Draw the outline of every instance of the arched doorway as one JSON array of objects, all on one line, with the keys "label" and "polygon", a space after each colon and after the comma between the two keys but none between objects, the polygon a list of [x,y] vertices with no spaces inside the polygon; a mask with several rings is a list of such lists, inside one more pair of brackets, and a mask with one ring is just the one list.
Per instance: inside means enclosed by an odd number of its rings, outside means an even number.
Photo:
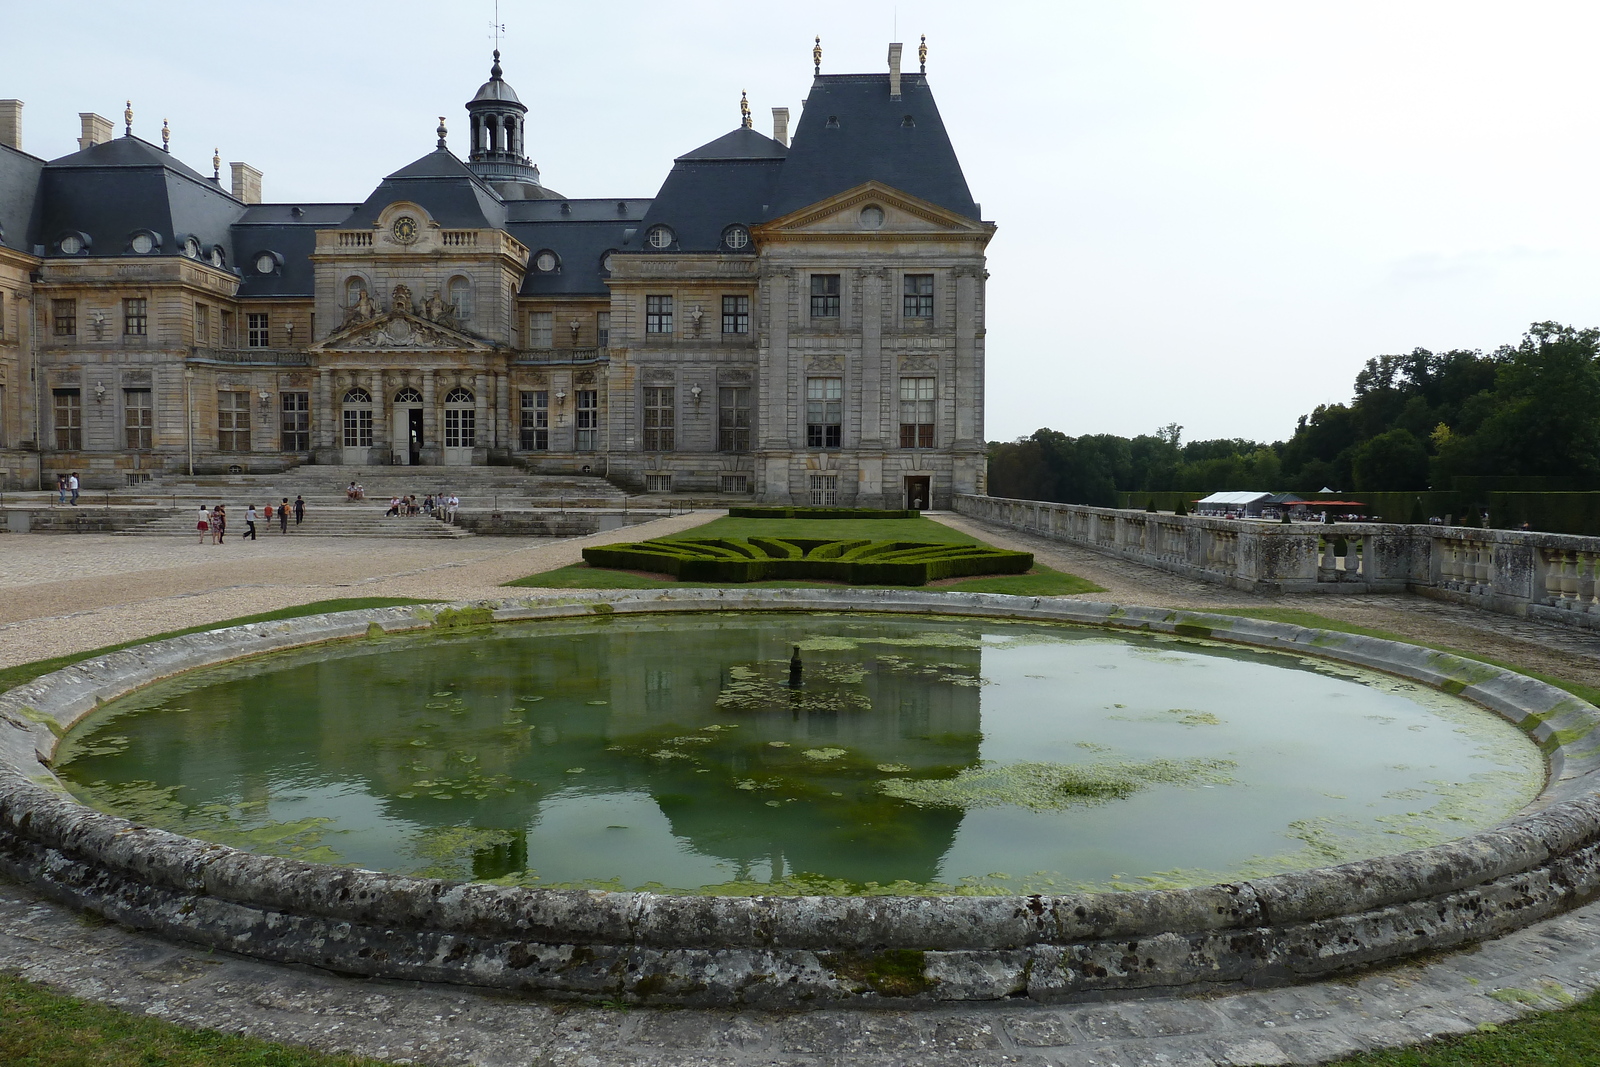
[{"label": "arched doorway", "polygon": [[445,465],[470,465],[476,441],[476,410],[474,393],[463,387],[456,387],[445,395],[443,457]]},{"label": "arched doorway", "polygon": [[407,387],[398,391],[393,398],[393,429],[392,446],[394,463],[400,465],[418,465],[423,444],[424,411],[422,394],[414,388]]},{"label": "arched doorway", "polygon": [[374,442],[372,397],[365,388],[353,387],[344,394],[342,406],[342,462],[347,465],[367,465],[371,460],[371,452]]}]

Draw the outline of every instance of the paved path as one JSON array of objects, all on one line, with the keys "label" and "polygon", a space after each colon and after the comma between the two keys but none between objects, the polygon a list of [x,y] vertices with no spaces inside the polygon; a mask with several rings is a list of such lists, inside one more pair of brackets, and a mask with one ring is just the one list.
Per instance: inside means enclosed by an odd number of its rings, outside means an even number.
[{"label": "paved path", "polygon": [[71,653],[174,630],[326,599],[379,596],[458,600],[505,596],[504,582],[582,561],[583,547],[672,535],[725,515],[722,511],[698,511],[594,535],[560,540],[484,537],[455,541],[363,539],[264,534],[257,540],[198,545],[192,537],[164,539],[99,535],[0,534],[0,667]]},{"label": "paved path", "polygon": [[[1347,980],[1285,989],[1067,1006],[1014,1003],[910,1011],[833,1009],[810,1012],[619,1011],[521,1001],[501,993],[353,979],[191,949],[94,921],[11,884],[0,883],[0,968],[84,997],[189,1025],[412,1063],[573,1067],[840,1067],[1037,1065],[1041,1067],[1213,1067],[1320,1062],[1355,1050],[1405,1044],[1504,1022],[1531,1009],[1555,1007],[1600,987],[1600,903],[1465,952]],[[298,537],[220,548],[103,536],[0,536],[0,665],[311,600],[368,595],[461,598],[504,595],[500,582],[576,561],[583,545],[669,534],[716,516],[702,512],[608,534],[553,543],[490,539],[399,544]],[[1583,634],[1408,596],[1256,597],[1122,563],[1091,552],[947,514],[930,516],[995,543],[1033,550],[1041,561],[1107,587],[1083,598],[1190,608],[1293,607],[1508,659],[1600,685],[1600,642]]]}]

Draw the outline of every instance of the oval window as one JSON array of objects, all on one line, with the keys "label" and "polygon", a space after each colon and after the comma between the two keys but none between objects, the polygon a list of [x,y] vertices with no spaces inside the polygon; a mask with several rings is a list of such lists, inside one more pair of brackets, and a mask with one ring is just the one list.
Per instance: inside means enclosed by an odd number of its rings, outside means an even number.
[{"label": "oval window", "polygon": [[607,251],[604,255],[601,262],[602,269],[607,272],[613,271],[613,258],[615,253],[611,251]]},{"label": "oval window", "polygon": [[201,248],[199,242],[195,239],[191,237],[186,239],[184,245],[184,255],[189,258],[194,259],[199,259],[201,254]]},{"label": "oval window", "polygon": [[154,242],[150,235],[143,233],[134,235],[131,243],[131,247],[134,252],[141,255],[150,253],[154,246]]},{"label": "oval window", "polygon": [[648,242],[653,248],[663,249],[669,247],[673,242],[674,236],[671,230],[664,226],[652,227],[648,235]]},{"label": "oval window", "polygon": [[212,266],[221,269],[224,265],[225,261],[222,249],[218,246],[214,246],[211,250],[209,260]]},{"label": "oval window", "polygon": [[748,246],[750,239],[749,231],[743,225],[735,225],[727,228],[724,232],[724,242],[730,249],[741,249]]},{"label": "oval window", "polygon": [[537,269],[542,272],[551,272],[555,270],[558,262],[556,257],[553,252],[547,251],[543,251],[538,254],[535,262]]},{"label": "oval window", "polygon": [[862,209],[859,216],[862,227],[869,230],[875,230],[881,227],[885,220],[885,215],[882,209],[875,205],[870,205]]},{"label": "oval window", "polygon": [[70,255],[75,255],[82,251],[83,244],[80,238],[75,235],[68,235],[60,240],[59,245],[60,250],[63,254]]},{"label": "oval window", "polygon": [[276,267],[276,259],[269,253],[262,253],[257,258],[255,262],[255,266],[258,272],[265,275],[273,273]]}]

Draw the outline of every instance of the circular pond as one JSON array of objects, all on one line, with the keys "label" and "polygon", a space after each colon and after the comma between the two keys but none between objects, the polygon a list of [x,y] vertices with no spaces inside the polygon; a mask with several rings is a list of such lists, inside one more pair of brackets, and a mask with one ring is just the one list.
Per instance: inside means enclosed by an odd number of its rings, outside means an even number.
[{"label": "circular pond", "polygon": [[[1207,885],[1430,846],[1501,822],[1533,800],[1545,782],[1541,754],[1516,727],[1469,702],[1391,676],[1325,660],[1196,640],[1041,623],[893,615],[723,613],[569,619],[316,646],[190,672],[111,702],[73,728],[56,752],[54,771],[81,801],[139,822],[261,853],[402,873],[540,887],[588,887],[733,894],[1011,894]],[[790,686],[792,649],[803,661],[799,686]]]}]

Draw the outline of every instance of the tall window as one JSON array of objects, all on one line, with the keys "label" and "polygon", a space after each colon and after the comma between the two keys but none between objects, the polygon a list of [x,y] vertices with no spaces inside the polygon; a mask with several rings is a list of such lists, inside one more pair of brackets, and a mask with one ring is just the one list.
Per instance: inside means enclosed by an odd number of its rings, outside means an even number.
[{"label": "tall window", "polygon": [[611,313],[608,311],[596,312],[597,345],[602,348],[609,347],[609,334],[611,322]]},{"label": "tall window", "polygon": [[251,450],[250,429],[250,393],[246,391],[221,391],[218,395],[218,449],[224,452],[247,452]]},{"label": "tall window", "polygon": [[576,391],[576,439],[575,446],[577,451],[596,451],[598,446],[599,409],[598,404],[598,391],[593,389],[585,390],[581,389]]},{"label": "tall window", "polygon": [[749,334],[749,322],[750,302],[748,296],[723,296],[722,301],[722,333],[727,334]]},{"label": "tall window", "polygon": [[807,400],[806,415],[808,448],[840,448],[842,440],[842,379],[835,377],[809,378],[807,382]]},{"label": "tall window", "polygon": [[126,448],[130,450],[148,450],[153,448],[153,414],[152,391],[148,389],[126,389],[124,393],[124,421]]},{"label": "tall window", "polygon": [[529,347],[536,348],[548,348],[553,347],[553,312],[531,312],[529,316]]},{"label": "tall window", "polygon": [[305,452],[310,450],[309,417],[309,392],[281,392],[281,449],[287,452]]},{"label": "tall window", "polygon": [[204,304],[196,303],[194,308],[195,314],[195,344],[202,347],[211,345],[210,307]]},{"label": "tall window", "polygon": [[646,296],[646,334],[669,334],[673,332],[673,299],[671,295]]},{"label": "tall window", "polygon": [[644,450],[649,451],[672,451],[675,447],[675,387],[646,387],[644,391]]},{"label": "tall window", "polygon": [[840,318],[840,274],[816,274],[811,276],[811,294],[810,315],[812,319]]},{"label": "tall window", "polygon": [[345,309],[355,307],[359,302],[361,295],[367,291],[366,283],[364,279],[358,276],[350,276],[345,283]]},{"label": "tall window", "polygon": [[549,449],[549,390],[535,390],[521,392],[521,448],[526,451],[541,451]]},{"label": "tall window", "polygon": [[934,448],[934,392],[935,379],[931,377],[906,377],[900,379],[900,448]]},{"label": "tall window", "polygon": [[747,387],[719,387],[718,427],[718,449],[724,452],[747,452],[750,448],[751,414],[750,401],[751,388]]},{"label": "tall window", "polygon": [[146,336],[148,331],[148,298],[125,298],[123,302],[124,320],[124,333],[128,336]]},{"label": "tall window", "polygon": [[902,317],[906,319],[931,319],[933,315],[933,274],[906,274],[904,278]]},{"label": "tall window", "polygon": [[467,279],[460,277],[452,278],[449,284],[449,301],[454,310],[457,322],[463,324],[471,320],[472,314],[472,305],[470,285]]},{"label": "tall window", "polygon": [[78,450],[82,448],[82,415],[80,390],[73,388],[53,390],[55,446],[59,450]]},{"label": "tall window", "polygon": [[221,347],[230,348],[235,344],[234,313],[227,310],[220,310]]},{"label": "tall window", "polygon": [[473,448],[476,443],[474,394],[465,389],[456,387],[446,395],[444,446],[448,448]]},{"label": "tall window", "polygon": [[838,475],[809,475],[810,504],[814,506],[830,506],[838,504]]},{"label": "tall window", "polygon": [[247,347],[254,348],[263,348],[270,347],[270,326],[268,313],[247,313]]},{"label": "tall window", "polygon": [[373,446],[373,418],[370,394],[364,389],[357,387],[347,391],[343,399],[342,424],[342,435],[344,448],[369,448]]},{"label": "tall window", "polygon": [[53,332],[55,336],[76,336],[77,312],[77,299],[57,299],[52,301],[53,321],[54,325]]}]

